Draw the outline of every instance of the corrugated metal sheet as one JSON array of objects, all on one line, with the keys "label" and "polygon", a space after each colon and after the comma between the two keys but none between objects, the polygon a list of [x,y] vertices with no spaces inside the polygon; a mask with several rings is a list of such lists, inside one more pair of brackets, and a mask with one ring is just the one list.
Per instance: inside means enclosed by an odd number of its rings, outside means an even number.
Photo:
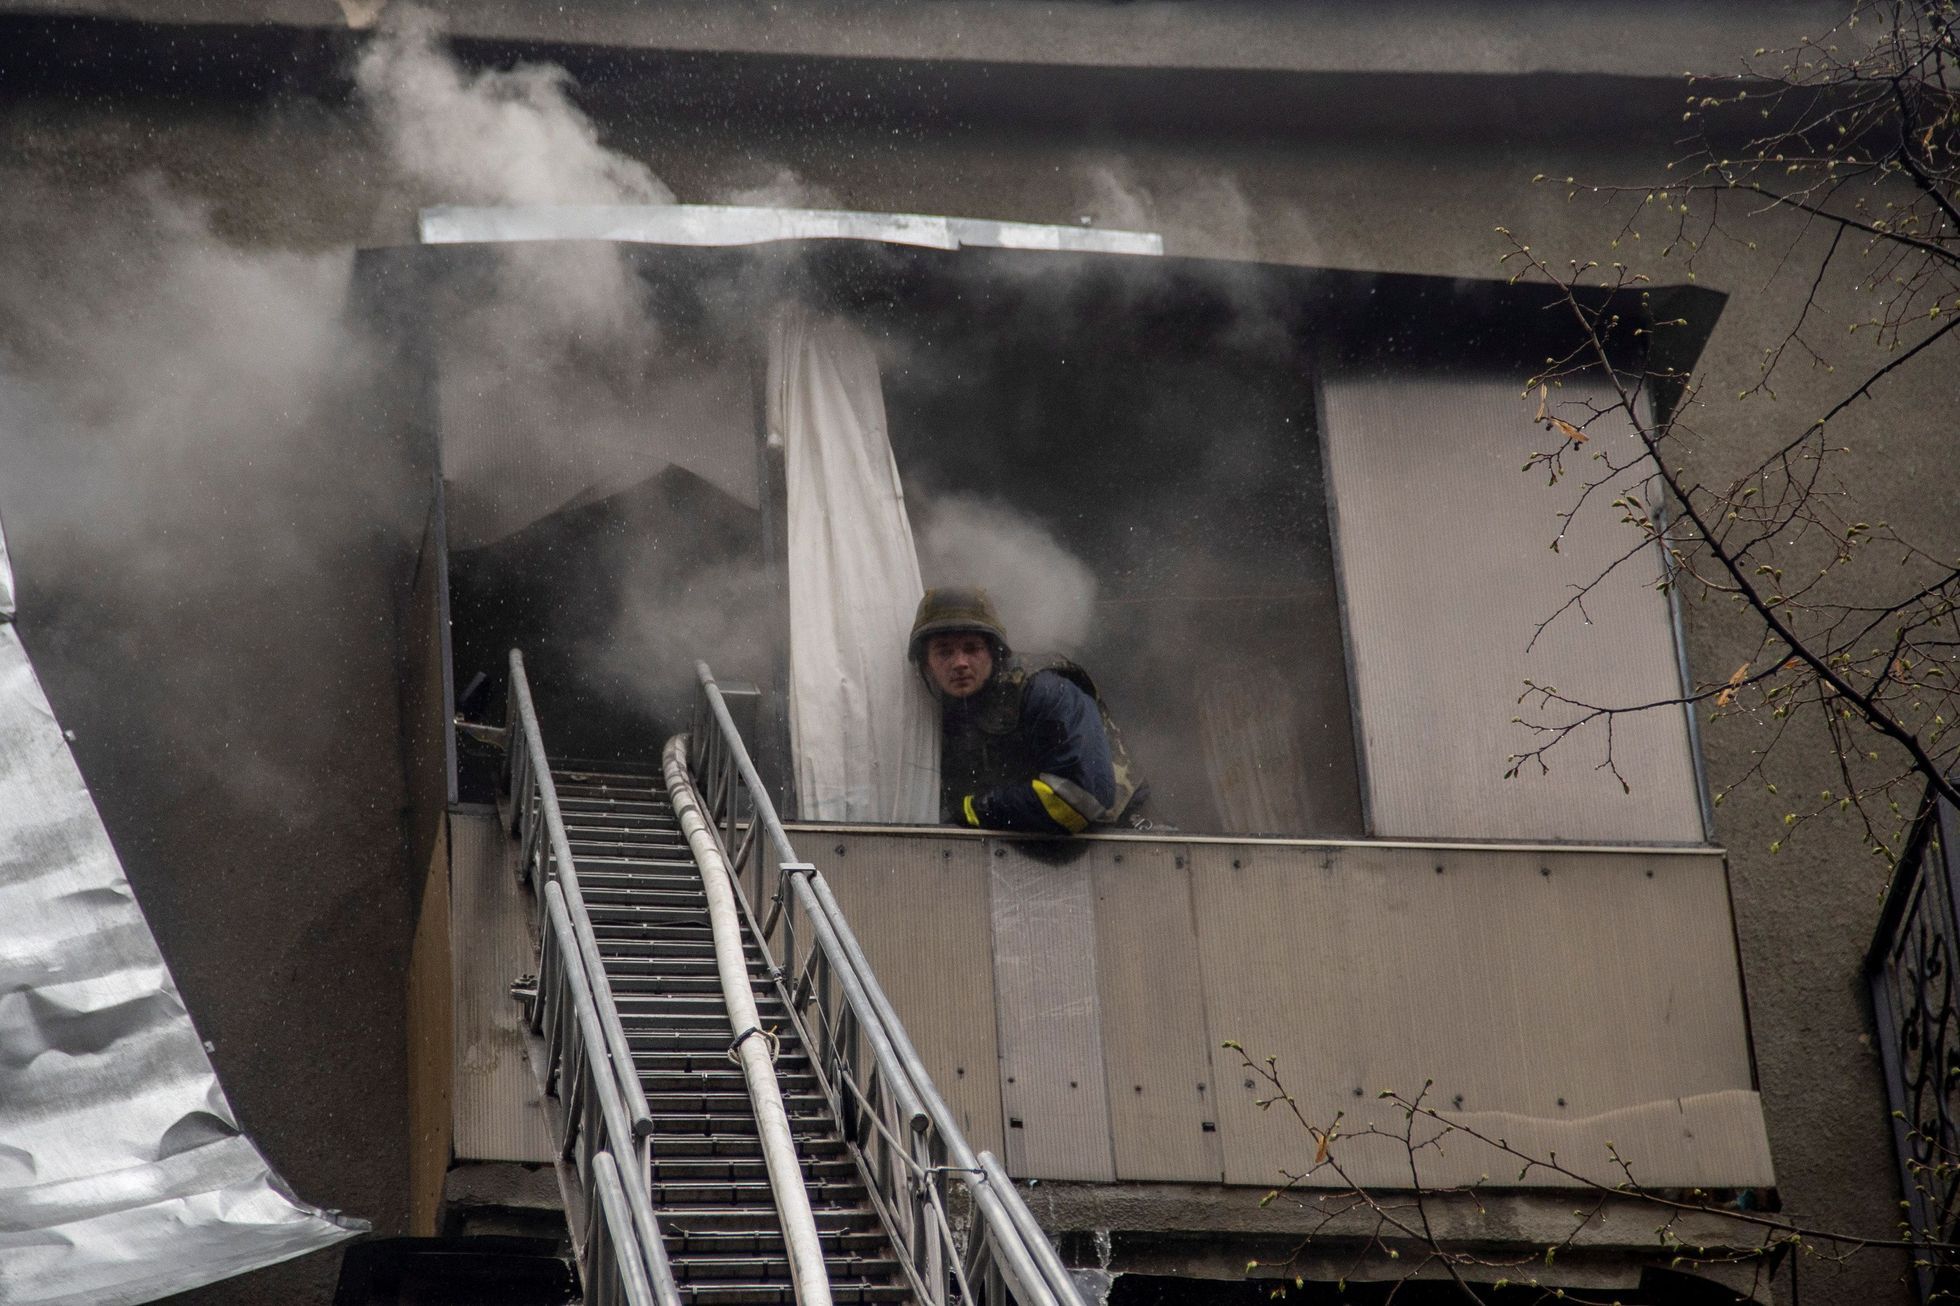
[{"label": "corrugated metal sheet", "polygon": [[[1753,1108],[1747,1042],[1721,862],[1709,855],[1436,851],[1364,844],[1306,855],[1268,846],[1211,845],[1194,850],[1194,893],[1208,1015],[1213,1034],[1238,1041],[1258,1060],[1269,1055],[1311,1124],[1399,1127],[1376,1095],[1385,1088],[1412,1095],[1433,1079],[1428,1101],[1444,1110],[1502,1122],[1506,1138],[1557,1140],[1561,1160],[1582,1168],[1604,1165],[1610,1139],[1649,1184],[1768,1185],[1773,1179],[1758,1106],[1751,1128],[1736,1122]],[[1218,1104],[1227,1181],[1260,1185],[1307,1166],[1313,1146],[1290,1116],[1256,1105],[1273,1090],[1250,1071],[1240,1071]],[[1394,1144],[1350,1144],[1343,1159],[1357,1182],[1391,1186],[1406,1178],[1406,1154]],[[1438,1173],[1514,1182],[1518,1166],[1464,1140],[1446,1149]]]},{"label": "corrugated metal sheet", "polygon": [[1065,864],[1028,855],[1038,845],[991,840],[991,890],[1003,1110],[1007,1120],[1006,1165],[1015,1177],[1109,1181],[1115,1178],[1098,997],[1096,910],[1089,845],[1049,844],[1073,859]]},{"label": "corrugated metal sheet", "polygon": [[[1519,473],[1528,454],[1551,443],[1511,378],[1440,375],[1413,379],[1330,378],[1323,387],[1323,433],[1373,833],[1415,838],[1562,839],[1594,843],[1702,840],[1703,831],[1685,714],[1674,707],[1616,719],[1612,755],[1631,792],[1598,766],[1605,754],[1606,731],[1595,724],[1551,754],[1552,773],[1504,781],[1507,758],[1537,745],[1513,717],[1548,718],[1548,712],[1517,702],[1526,678],[1591,703],[1621,705],[1666,700],[1681,691],[1667,602],[1655,589],[1662,560],[1650,549],[1614,571],[1585,599],[1585,613],[1567,612],[1525,653],[1536,627],[1638,540],[1604,504],[1581,515],[1552,552],[1558,513],[1570,507],[1593,463],[1581,452],[1567,480],[1548,490],[1543,472]],[[1631,458],[1635,438],[1624,417],[1609,413],[1591,426],[1588,449]],[[1603,394],[1568,385],[1555,410],[1579,424]]]},{"label": "corrugated metal sheet", "polygon": [[535,970],[526,903],[513,873],[513,846],[495,813],[451,812],[448,822],[451,853],[451,954],[454,959],[454,1000],[453,1151],[456,1162],[499,1161],[546,1164],[554,1159],[535,1074],[525,1056],[521,1007],[508,993],[512,981]]},{"label": "corrugated metal sheet", "polygon": [[1115,1175],[1122,1180],[1222,1179],[1223,1165],[1214,1107],[1217,1094],[1212,1062],[1214,1041],[1207,1031],[1186,851],[1168,846],[1130,844],[1093,855],[1101,1027],[1107,1076]]},{"label": "corrugated metal sheet", "polygon": [[1004,1153],[996,1025],[987,850],[978,839],[921,835],[857,837],[796,833],[798,851],[816,860],[941,1093],[974,1149]]}]

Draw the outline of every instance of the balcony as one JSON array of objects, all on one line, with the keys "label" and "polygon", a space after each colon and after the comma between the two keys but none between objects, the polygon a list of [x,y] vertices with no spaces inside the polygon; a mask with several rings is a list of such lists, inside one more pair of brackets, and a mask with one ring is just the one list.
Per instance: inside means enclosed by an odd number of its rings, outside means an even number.
[{"label": "balcony", "polygon": [[[975,1145],[999,1152],[1016,1178],[1096,1184],[1217,1184],[1268,1187],[1312,1168],[1316,1143],[1292,1113],[1260,1106],[1273,1092],[1226,1043],[1274,1066],[1308,1123],[1350,1131],[1397,1114],[1378,1094],[1422,1092],[1446,1122],[1560,1165],[1519,1174],[1522,1162],[1463,1133],[1413,1156],[1422,1187],[1536,1190],[1632,1180],[1647,1188],[1766,1189],[1775,1184],[1752,1065],[1723,856],[1716,850],[1093,835],[1062,845],[953,830],[793,824],[790,837],[828,878],[925,1059]],[[1339,1173],[1322,1166],[1306,1184],[1409,1189],[1411,1151],[1390,1137],[1345,1140]]]}]

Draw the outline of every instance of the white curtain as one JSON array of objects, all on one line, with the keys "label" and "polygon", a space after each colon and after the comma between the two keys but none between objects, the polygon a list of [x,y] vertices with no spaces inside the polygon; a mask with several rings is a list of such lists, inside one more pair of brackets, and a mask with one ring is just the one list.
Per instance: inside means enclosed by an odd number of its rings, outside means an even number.
[{"label": "white curtain", "polygon": [[768,377],[769,431],[783,445],[787,486],[787,541],[790,620],[790,718],[800,815],[805,819],[928,824],[937,819],[938,737],[936,706],[906,657],[906,642],[923,585],[911,528],[887,432],[877,361],[869,339],[845,322],[793,306],[779,313],[772,336]]}]

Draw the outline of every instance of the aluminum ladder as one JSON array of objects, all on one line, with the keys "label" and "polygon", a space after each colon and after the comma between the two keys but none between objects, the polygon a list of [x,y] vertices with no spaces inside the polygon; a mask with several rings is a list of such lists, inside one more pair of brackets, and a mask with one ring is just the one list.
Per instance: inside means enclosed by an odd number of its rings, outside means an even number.
[{"label": "aluminum ladder", "polygon": [[[555,787],[584,901],[651,1117],[651,1193],[676,1283],[685,1301],[703,1306],[790,1306],[796,1299],[749,1094],[729,1052],[734,1036],[719,981],[703,883],[659,776],[609,763],[606,769],[553,768]],[[759,1016],[777,1043],[776,1069],[823,1248],[832,1300],[841,1304],[904,1301],[912,1295],[791,1022],[784,1018],[784,998],[751,936],[745,948]]]},{"label": "aluminum ladder", "polygon": [[798,859],[709,669],[701,663],[695,729],[666,741],[661,774],[618,763],[553,766],[518,652],[511,651],[507,726],[478,731],[506,748],[505,813],[518,845],[517,874],[534,896],[540,972],[512,987],[525,1010],[589,1306],[826,1306],[911,1301],[920,1306],[1087,1306],[998,1159],[967,1144],[817,867]]}]

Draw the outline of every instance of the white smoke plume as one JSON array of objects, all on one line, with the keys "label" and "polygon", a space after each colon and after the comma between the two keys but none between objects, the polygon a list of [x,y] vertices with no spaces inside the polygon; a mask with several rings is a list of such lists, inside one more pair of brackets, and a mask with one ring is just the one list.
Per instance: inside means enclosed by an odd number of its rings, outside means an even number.
[{"label": "white smoke plume", "polygon": [[[298,673],[280,664],[282,640],[319,648],[367,617],[335,595],[344,559],[382,535],[414,536],[414,507],[378,499],[375,488],[398,470],[349,464],[350,427],[375,376],[377,348],[347,311],[351,254],[244,247],[218,236],[210,211],[153,177],[76,189],[0,169],[0,501],[29,590],[72,597],[78,611],[117,611],[176,679],[132,731],[187,738],[225,722],[218,743],[193,761],[241,797],[291,805],[317,762],[276,718],[229,711],[225,685]],[[646,164],[606,148],[558,68],[467,71],[446,51],[428,14],[393,10],[367,43],[357,69],[358,99],[400,199],[415,203],[670,202],[672,195]],[[615,470],[624,479],[665,466],[644,418],[649,365],[660,345],[639,278],[609,247],[511,248],[453,318],[452,384],[476,406],[546,450],[608,440],[636,465]],[[693,423],[702,404],[667,398],[679,424]]]},{"label": "white smoke plume", "polygon": [[839,197],[829,188],[808,181],[790,167],[776,166],[762,179],[752,182],[736,183],[724,188],[717,198],[717,202],[737,206],[831,209],[842,207]]},{"label": "white smoke plume", "polygon": [[[356,71],[357,88],[399,184],[416,206],[443,204],[487,205],[666,204],[674,196],[645,163],[602,146],[595,123],[571,100],[569,76],[556,66],[527,64],[510,69],[465,70],[441,41],[437,20],[425,10],[391,11],[364,50]],[[508,301],[510,322],[521,330],[500,330],[482,343],[503,356],[487,360],[494,367],[560,358],[571,341],[629,350],[643,341],[648,325],[643,289],[616,248],[594,243],[508,246],[500,251],[497,297]]]},{"label": "white smoke plume", "polygon": [[411,8],[390,11],[359,60],[356,79],[364,103],[377,121],[395,166],[444,202],[466,204],[671,204],[674,196],[646,164],[602,146],[594,122],[571,101],[569,74],[553,65],[523,64],[509,70],[466,71],[441,44],[439,20],[427,10]]},{"label": "white smoke plume", "polygon": [[[493,273],[441,305],[440,401],[453,542],[466,546],[494,540],[568,503],[589,500],[642,481],[674,461],[726,483],[724,450],[695,448],[721,431],[714,415],[745,410],[727,401],[725,367],[680,357],[660,329],[643,282],[625,251],[600,242],[498,245],[488,255]],[[674,195],[645,162],[605,146],[595,123],[575,102],[566,70],[538,63],[473,71],[462,66],[442,41],[439,21],[425,9],[391,10],[360,57],[356,77],[359,94],[399,185],[415,205],[671,204]]]},{"label": "white smoke plume", "polygon": [[282,663],[284,648],[328,643],[347,628],[337,564],[384,532],[405,530],[395,503],[346,462],[347,437],[374,355],[345,313],[349,255],[239,250],[215,237],[205,210],[152,184],[129,185],[110,198],[66,193],[26,177],[0,177],[0,416],[0,504],[30,598],[23,623],[43,638],[61,630],[63,613],[104,624],[101,639],[132,641],[84,663],[107,668],[135,648],[156,673],[139,685],[87,687],[127,706],[115,728],[129,748],[205,740],[182,755],[181,769],[221,784],[239,801],[298,808],[311,790],[301,781],[318,757],[275,718],[237,713],[231,688],[300,674]]},{"label": "white smoke plume", "polygon": [[1080,218],[1098,227],[1159,232],[1171,253],[1229,259],[1257,259],[1259,244],[1253,221],[1255,211],[1234,174],[1215,168],[1185,168],[1147,179],[1127,157],[1096,159],[1080,167],[1077,204]]},{"label": "white smoke plume", "polygon": [[1085,223],[1108,228],[1135,230],[1153,230],[1156,220],[1155,198],[1140,182],[1133,167],[1125,159],[1113,158],[1086,164],[1081,171],[1081,218]]},{"label": "white smoke plume", "polygon": [[1030,653],[1079,653],[1092,633],[1097,582],[1091,568],[1070,553],[1044,526],[1007,505],[974,497],[950,496],[925,505],[923,526],[915,523],[922,572],[926,586],[977,585],[990,591],[1015,649]]}]

